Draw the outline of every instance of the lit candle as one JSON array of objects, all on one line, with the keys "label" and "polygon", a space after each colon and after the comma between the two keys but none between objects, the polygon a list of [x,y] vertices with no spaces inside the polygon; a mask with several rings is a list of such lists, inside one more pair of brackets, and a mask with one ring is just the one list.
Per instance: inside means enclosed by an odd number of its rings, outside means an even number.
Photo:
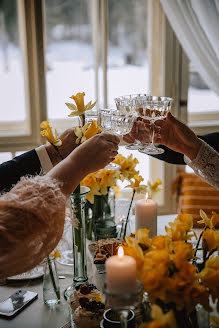
[{"label": "lit candle", "polygon": [[127,293],[131,293],[136,292],[136,263],[135,259],[131,257],[124,254],[123,247],[120,246],[118,250],[118,255],[112,256],[108,258],[105,264],[106,270],[107,291],[111,294],[117,294],[119,295]]},{"label": "lit candle", "polygon": [[149,234],[151,238],[157,235],[157,204],[154,200],[146,198],[147,199],[143,199],[136,201],[135,210],[135,217],[136,231],[139,229],[145,228],[151,231],[150,232]]}]

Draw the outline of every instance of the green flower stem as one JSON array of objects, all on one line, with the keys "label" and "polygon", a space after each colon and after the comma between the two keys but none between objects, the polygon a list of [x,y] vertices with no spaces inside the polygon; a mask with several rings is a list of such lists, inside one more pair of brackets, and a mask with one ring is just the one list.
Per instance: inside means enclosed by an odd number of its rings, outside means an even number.
[{"label": "green flower stem", "polygon": [[56,286],[56,285],[53,273],[52,267],[51,264],[50,259],[48,256],[47,261],[49,268],[50,275],[52,282],[54,290],[56,294],[58,301],[60,298],[60,293]]},{"label": "green flower stem", "polygon": [[122,238],[123,239],[125,239],[127,228],[128,223],[129,219],[129,216],[130,212],[134,197],[136,191],[135,190],[134,188],[133,190],[132,198],[131,200],[128,212],[126,219],[124,231]]}]

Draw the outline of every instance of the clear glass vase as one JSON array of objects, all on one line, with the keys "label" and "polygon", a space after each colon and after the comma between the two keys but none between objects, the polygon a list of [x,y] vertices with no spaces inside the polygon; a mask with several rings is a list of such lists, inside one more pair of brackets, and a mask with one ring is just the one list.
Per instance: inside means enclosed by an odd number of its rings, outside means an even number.
[{"label": "clear glass vase", "polygon": [[117,228],[115,222],[115,194],[114,190],[109,188],[107,195],[94,195],[94,204],[86,203],[86,213],[89,215],[86,215],[87,237],[90,240],[94,239],[96,240],[100,239],[116,237],[117,235]]},{"label": "clear glass vase", "polygon": [[75,287],[80,284],[85,284],[88,282],[87,271],[86,245],[86,238],[85,215],[85,200],[86,194],[91,190],[87,187],[81,186],[78,190],[76,189],[74,193],[72,193],[70,197],[72,209],[72,217],[73,215],[72,222],[73,248],[74,270],[74,276],[72,285],[68,287],[65,291],[64,295],[67,300],[73,292]]},{"label": "clear glass vase", "polygon": [[59,281],[56,268],[55,259],[52,255],[45,260],[44,274],[43,285],[43,295],[44,303],[49,306],[52,307],[59,303],[60,303],[60,292]]}]

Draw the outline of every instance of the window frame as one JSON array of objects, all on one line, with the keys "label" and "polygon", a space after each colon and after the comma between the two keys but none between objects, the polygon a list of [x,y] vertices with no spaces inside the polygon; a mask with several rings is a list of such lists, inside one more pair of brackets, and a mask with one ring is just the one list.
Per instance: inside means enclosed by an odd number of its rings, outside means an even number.
[{"label": "window frame", "polygon": [[[45,64],[44,53],[44,24],[43,20],[44,14],[43,0],[17,0],[18,15],[18,19],[21,49],[22,51],[24,73],[25,93],[25,98],[27,118],[24,122],[18,122],[0,123],[1,131],[5,132],[0,138],[0,151],[4,152],[5,151],[14,152],[17,150],[24,150],[36,147],[41,144],[40,129],[40,122],[47,119],[46,100]],[[12,131],[11,135],[8,135],[7,131]]]}]

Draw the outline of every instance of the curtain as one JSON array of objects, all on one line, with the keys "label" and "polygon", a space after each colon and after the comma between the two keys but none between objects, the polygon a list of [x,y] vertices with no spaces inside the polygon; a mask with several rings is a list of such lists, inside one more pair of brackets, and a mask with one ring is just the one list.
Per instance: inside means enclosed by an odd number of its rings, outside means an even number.
[{"label": "curtain", "polygon": [[213,90],[219,95],[219,0],[160,0],[165,13],[178,39],[197,71],[208,86],[209,88]]}]

